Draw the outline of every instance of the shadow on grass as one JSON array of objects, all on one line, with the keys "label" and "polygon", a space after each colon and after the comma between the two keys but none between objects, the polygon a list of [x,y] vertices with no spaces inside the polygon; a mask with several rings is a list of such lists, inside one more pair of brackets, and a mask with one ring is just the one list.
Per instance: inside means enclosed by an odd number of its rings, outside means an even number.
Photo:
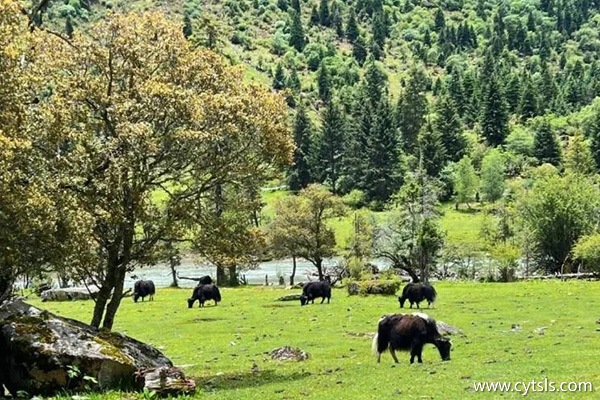
[{"label": "shadow on grass", "polygon": [[473,207],[474,208],[464,208],[454,209],[455,212],[462,214],[476,214],[481,212],[481,209]]},{"label": "shadow on grass", "polygon": [[267,308],[279,308],[294,307],[298,307],[299,305],[299,303],[295,302],[293,302],[293,304],[280,303],[272,304],[263,304],[262,307]]},{"label": "shadow on grass", "polygon": [[195,379],[197,387],[205,391],[220,390],[233,390],[281,382],[287,382],[304,379],[312,375],[308,371],[300,372],[281,373],[274,370],[263,370],[258,372],[236,373],[230,373],[217,376],[199,378]]},{"label": "shadow on grass", "polygon": [[198,318],[195,318],[191,321],[196,322],[213,322],[225,320],[224,318],[208,317],[202,317]]}]

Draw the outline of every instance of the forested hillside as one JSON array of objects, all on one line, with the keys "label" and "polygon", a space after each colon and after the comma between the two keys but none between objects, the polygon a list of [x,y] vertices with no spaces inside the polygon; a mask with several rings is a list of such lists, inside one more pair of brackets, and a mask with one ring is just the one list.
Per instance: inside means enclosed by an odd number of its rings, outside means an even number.
[{"label": "forested hillside", "polygon": [[[598,225],[597,174],[600,163],[600,105],[595,101],[600,92],[600,2],[596,0],[489,1],[481,0],[323,0],[131,1],[49,0],[35,16],[38,25],[70,37],[84,36],[94,22],[114,13],[160,11],[179,24],[187,41],[222,54],[230,64],[243,66],[245,81],[257,81],[285,95],[296,145],[293,164],[281,174],[292,193],[319,182],[353,208],[391,211],[371,250],[358,258],[394,254],[393,265],[422,269],[437,262],[444,250],[445,233],[440,227],[440,202],[449,202],[458,210],[483,210],[482,222],[473,227],[490,256],[506,271],[521,262],[553,272],[580,265],[582,259],[597,261],[592,250]],[[217,225],[228,232],[246,232],[238,224],[251,207],[253,219],[240,224],[261,226],[254,201],[247,210],[236,208],[241,193],[233,186],[221,185],[217,197]],[[212,260],[233,249],[231,235],[206,256]],[[365,223],[355,216],[354,234],[345,245],[351,249]],[[307,204],[316,204],[325,197],[315,189],[305,192]],[[465,259],[464,248],[460,254],[445,254],[445,262]],[[226,259],[242,260],[248,249],[238,249]],[[298,251],[285,246],[280,255],[297,255]],[[575,257],[572,249],[580,238],[579,251]],[[302,208],[298,203],[289,210]]]}]

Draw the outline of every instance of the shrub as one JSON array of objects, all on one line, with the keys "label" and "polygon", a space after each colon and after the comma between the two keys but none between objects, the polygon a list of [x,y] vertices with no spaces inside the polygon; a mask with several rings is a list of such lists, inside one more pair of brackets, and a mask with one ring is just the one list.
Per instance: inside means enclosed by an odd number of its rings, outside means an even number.
[{"label": "shrub", "polygon": [[391,295],[395,295],[403,283],[399,278],[390,278],[392,279],[378,280],[372,280],[352,281],[348,284],[347,288],[349,295],[362,295],[364,296],[372,294]]}]

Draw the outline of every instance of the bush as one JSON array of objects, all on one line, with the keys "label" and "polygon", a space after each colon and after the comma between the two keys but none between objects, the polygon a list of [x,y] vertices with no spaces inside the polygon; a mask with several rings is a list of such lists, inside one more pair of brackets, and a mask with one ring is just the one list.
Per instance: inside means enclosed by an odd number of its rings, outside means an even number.
[{"label": "bush", "polygon": [[372,294],[389,295],[395,295],[402,285],[403,282],[398,278],[390,278],[392,279],[378,280],[372,280],[352,281],[348,284],[347,288],[349,295],[362,295],[364,296]]}]

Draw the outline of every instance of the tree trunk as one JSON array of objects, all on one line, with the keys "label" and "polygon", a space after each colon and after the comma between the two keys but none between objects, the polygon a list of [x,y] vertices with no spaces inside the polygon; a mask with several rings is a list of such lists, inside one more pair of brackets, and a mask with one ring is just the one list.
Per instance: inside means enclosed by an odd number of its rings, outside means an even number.
[{"label": "tree trunk", "polygon": [[221,265],[217,265],[216,270],[216,275],[217,285],[220,286],[226,286],[227,277],[226,276],[225,271],[225,267]]},{"label": "tree trunk", "polygon": [[319,277],[319,281],[323,281],[324,279],[322,269],[322,259],[317,257],[315,265],[317,269]]},{"label": "tree trunk", "polygon": [[178,283],[176,269],[172,262],[170,266],[171,270],[172,278],[173,281],[169,287],[178,288]]},{"label": "tree trunk", "polygon": [[239,285],[239,282],[236,269],[236,265],[231,265],[228,267],[229,279],[229,286],[234,287]]},{"label": "tree trunk", "polygon": [[10,273],[11,269],[10,267],[4,267],[4,266],[0,268],[0,303],[5,300],[12,296],[13,288],[14,277],[10,276],[13,275]]},{"label": "tree trunk", "polygon": [[292,265],[292,272],[290,276],[290,286],[293,286],[296,272],[296,266],[297,268],[296,261],[296,257],[294,254],[292,257],[293,264]]},{"label": "tree trunk", "polygon": [[118,267],[116,275],[116,280],[112,297],[106,308],[106,312],[104,318],[103,327],[111,331],[114,323],[114,319],[122,298],[125,276],[125,265],[121,265],[123,266]]}]

